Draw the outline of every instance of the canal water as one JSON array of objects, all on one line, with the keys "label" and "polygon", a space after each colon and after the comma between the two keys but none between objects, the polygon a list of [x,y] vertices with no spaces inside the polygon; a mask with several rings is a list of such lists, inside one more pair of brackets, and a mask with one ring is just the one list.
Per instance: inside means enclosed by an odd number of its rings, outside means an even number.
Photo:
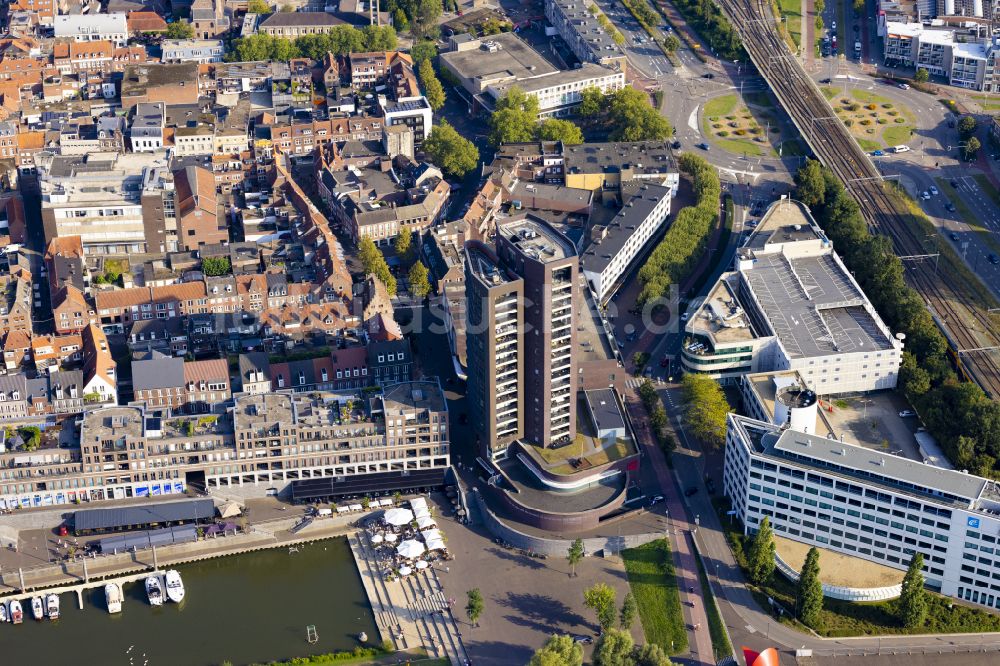
[{"label": "canal water", "polygon": [[[60,620],[36,622],[27,617],[22,625],[0,624],[0,661],[5,664],[36,664],[48,666],[215,666],[227,660],[240,665],[355,648],[362,630],[375,645],[380,637],[346,539],[338,538],[298,546],[296,554],[280,548],[220,558],[177,567],[185,583],[186,598],[180,605],[167,602],[159,608],[149,606],[142,581],[126,586],[122,613],[112,616],[107,613],[102,588],[90,591],[80,611],[75,595],[62,594]],[[314,645],[306,642],[306,625],[315,625],[319,640]]]}]

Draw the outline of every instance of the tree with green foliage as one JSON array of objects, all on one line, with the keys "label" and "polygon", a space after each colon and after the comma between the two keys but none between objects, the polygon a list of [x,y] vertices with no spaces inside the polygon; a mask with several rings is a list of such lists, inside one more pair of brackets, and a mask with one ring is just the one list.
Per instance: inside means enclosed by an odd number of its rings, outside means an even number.
[{"label": "tree with green foliage", "polygon": [[466,612],[469,619],[470,623],[477,627],[479,626],[479,620],[484,610],[484,600],[478,587],[468,591],[467,596]]},{"label": "tree with green foliage", "polygon": [[427,60],[433,60],[438,54],[437,46],[432,40],[421,40],[414,43],[411,49],[410,55],[415,65]]},{"label": "tree with green foliage", "polygon": [[810,628],[816,629],[820,628],[823,599],[822,585],[820,579],[819,552],[815,547],[811,547],[808,552],[805,561],[799,574],[799,579],[796,586],[796,609],[799,619]]},{"label": "tree with green foliage", "polygon": [[394,248],[398,257],[405,263],[412,248],[412,242],[413,234],[409,227],[404,226],[400,230],[393,242]]},{"label": "tree with green foliage", "polygon": [[638,608],[636,600],[632,592],[630,590],[625,596],[619,612],[619,628],[624,631],[630,631],[638,614]]},{"label": "tree with green foliage", "polygon": [[674,54],[681,46],[681,41],[677,36],[672,33],[664,37],[663,45],[668,54]]},{"label": "tree with green foliage", "polygon": [[587,87],[581,93],[581,102],[577,109],[578,115],[582,117],[591,117],[600,114],[604,109],[604,95],[600,89],[596,87]]},{"label": "tree with green foliage", "polygon": [[972,136],[967,141],[963,147],[964,159],[967,161],[972,161],[976,159],[978,152],[981,148],[981,141],[976,137]]},{"label": "tree with green foliage", "polygon": [[759,586],[767,582],[773,573],[775,566],[775,546],[773,529],[770,524],[769,517],[765,516],[761,521],[757,532],[753,537],[750,549],[747,555],[747,561],[751,582]]},{"label": "tree with green foliage", "polygon": [[719,206],[721,187],[717,170],[702,158],[692,153],[683,153],[678,160],[681,172],[692,177],[698,204],[681,209],[668,229],[663,239],[654,249],[639,272],[639,279],[642,286],[637,302],[644,306],[651,301],[663,301],[669,297],[671,286],[682,282],[691,272],[702,257],[712,230],[719,221]]},{"label": "tree with green foliage", "polygon": [[568,635],[553,635],[546,642],[543,647],[536,651],[529,662],[529,666],[582,666],[583,660],[583,650],[581,645]]},{"label": "tree with green foliage", "polygon": [[28,451],[34,451],[40,446],[41,436],[41,430],[38,426],[22,426],[17,428],[17,432],[24,443],[23,450]]},{"label": "tree with green foliage", "polygon": [[576,538],[571,544],[568,550],[567,557],[568,562],[571,568],[570,577],[576,577],[576,567],[583,559],[585,555],[585,550],[583,542],[581,538]]},{"label": "tree with green foliage", "polygon": [[435,35],[437,28],[436,22],[443,12],[443,7],[442,0],[418,0],[413,15],[410,16],[410,28],[414,36],[421,37]]},{"label": "tree with green foliage", "polygon": [[425,96],[433,111],[438,111],[444,106],[446,99],[444,88],[436,76],[432,63],[429,59],[425,59],[419,63],[417,68],[419,77],[424,89]]},{"label": "tree with green foliage", "polygon": [[826,183],[822,168],[818,161],[810,159],[795,175],[796,191],[796,198],[810,208],[814,207],[823,202],[825,197]]},{"label": "tree with green foliage", "polygon": [[640,646],[636,646],[633,652],[633,666],[672,666],[672,663],[666,654],[660,646],[653,643]]},{"label": "tree with green foliage", "polygon": [[865,8],[865,0],[853,0],[852,5],[854,12],[860,13],[864,12]]},{"label": "tree with green foliage", "polygon": [[606,633],[613,628],[616,618],[616,591],[605,583],[597,583],[584,591],[584,600],[587,607],[595,611],[601,630]]},{"label": "tree with green foliage", "polygon": [[225,58],[230,61],[273,60],[286,60],[293,57],[305,57],[315,60],[320,60],[329,52],[337,56],[355,52],[396,50],[398,44],[395,29],[391,26],[366,26],[362,29],[346,24],[334,26],[329,33],[304,35],[292,40],[277,38],[264,34],[256,34],[233,40],[231,48]]},{"label": "tree with green foliage", "polygon": [[965,115],[957,122],[957,129],[961,138],[965,139],[973,135],[976,131],[978,123],[975,116],[971,115]]},{"label": "tree with green foliage", "polygon": [[914,75],[914,81],[918,83],[927,83],[929,80],[929,73],[927,69],[923,68],[918,68]]},{"label": "tree with green foliage", "polygon": [[912,557],[907,571],[902,582],[901,593],[897,603],[899,621],[908,628],[912,629],[921,627],[926,619],[928,608],[927,595],[924,585],[924,577],[922,571],[924,562],[922,553],[916,552]]},{"label": "tree with green foliage", "polygon": [[390,295],[395,294],[397,286],[395,277],[392,274],[382,253],[375,245],[371,238],[363,237],[359,244],[359,257],[366,275],[372,275],[381,281],[385,286]]},{"label": "tree with green foliage", "polygon": [[266,0],[249,0],[247,12],[255,14],[267,14],[271,13],[271,9]]},{"label": "tree with green foliage", "polygon": [[546,141],[560,141],[565,145],[577,145],[583,143],[584,139],[582,132],[579,127],[570,121],[561,119],[549,118],[539,123],[538,128],[538,139]]},{"label": "tree with green foliage", "polygon": [[470,171],[476,168],[479,161],[479,152],[475,145],[463,137],[445,120],[441,120],[438,124],[435,124],[422,146],[425,153],[432,163],[438,166],[448,174],[461,179]]},{"label": "tree with green foliage", "polygon": [[408,273],[409,291],[416,299],[422,299],[427,296],[431,290],[431,286],[428,276],[428,271],[422,262],[418,260],[411,267]]},{"label": "tree with green foliage", "polygon": [[397,8],[392,11],[392,18],[394,27],[401,31],[405,31],[409,29],[410,25],[409,20],[404,12],[401,8]]},{"label": "tree with green foliage", "polygon": [[672,129],[668,121],[650,103],[648,95],[630,86],[626,86],[606,96],[608,113],[609,139],[613,141],[663,140],[671,135]]},{"label": "tree with green foliage", "polygon": [[489,140],[494,147],[502,144],[528,142],[535,139],[535,133],[538,122],[539,105],[537,97],[527,95],[519,86],[512,86],[503,97],[498,100],[494,112],[490,118],[491,131]]},{"label": "tree with green foliage", "polygon": [[723,391],[718,382],[705,375],[699,374],[686,374],[682,381],[682,391],[684,398],[684,420],[687,427],[697,438],[713,448],[722,446],[725,441],[727,418],[730,408]]},{"label": "tree with green foliage", "polygon": [[166,39],[191,39],[194,35],[194,30],[192,26],[188,21],[178,20],[167,25],[167,29],[165,35]]},{"label": "tree with green foliage", "polygon": [[719,9],[717,4],[703,0],[674,0],[672,3],[690,26],[707,42],[716,56],[723,60],[745,59],[745,53],[738,34],[726,17]]},{"label": "tree with green foliage", "polygon": [[202,270],[204,274],[209,277],[216,277],[229,274],[231,270],[231,260],[227,257],[204,257],[202,260]]},{"label": "tree with green foliage", "polygon": [[632,666],[634,643],[631,636],[628,632],[614,629],[606,629],[598,639],[594,647],[593,660],[595,666]]}]

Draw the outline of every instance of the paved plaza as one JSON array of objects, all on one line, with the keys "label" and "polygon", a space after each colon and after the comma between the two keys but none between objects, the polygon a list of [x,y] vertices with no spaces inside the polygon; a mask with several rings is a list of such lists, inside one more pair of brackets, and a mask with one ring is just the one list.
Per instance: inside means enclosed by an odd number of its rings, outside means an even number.
[{"label": "paved plaza", "polygon": [[[554,633],[595,636],[598,631],[595,614],[583,604],[583,590],[597,582],[604,582],[616,589],[619,606],[628,590],[626,575],[621,562],[588,556],[577,567],[577,577],[570,577],[570,568],[565,558],[533,558],[497,545],[484,527],[444,523],[441,527],[447,533],[449,552],[455,556],[445,569],[437,566],[437,575],[448,598],[455,600],[455,614],[462,640],[473,664],[505,666],[527,663],[533,653]],[[471,626],[464,612],[468,590],[479,587],[485,602],[479,628]],[[638,619],[631,632],[637,643],[645,642]],[[589,658],[593,645],[585,645],[585,655]]]}]

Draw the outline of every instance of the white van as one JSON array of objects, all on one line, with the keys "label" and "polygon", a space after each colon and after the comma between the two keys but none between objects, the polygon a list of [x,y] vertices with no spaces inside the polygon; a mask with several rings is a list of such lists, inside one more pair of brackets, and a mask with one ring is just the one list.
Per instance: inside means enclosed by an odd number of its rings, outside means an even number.
[{"label": "white van", "polygon": [[910,150],[909,146],[903,145],[899,145],[901,146],[896,146],[892,148],[892,152],[895,153],[900,153],[909,152]]},{"label": "white van", "polygon": [[315,514],[319,517],[327,517],[332,516],[333,511],[329,508],[319,508]]}]

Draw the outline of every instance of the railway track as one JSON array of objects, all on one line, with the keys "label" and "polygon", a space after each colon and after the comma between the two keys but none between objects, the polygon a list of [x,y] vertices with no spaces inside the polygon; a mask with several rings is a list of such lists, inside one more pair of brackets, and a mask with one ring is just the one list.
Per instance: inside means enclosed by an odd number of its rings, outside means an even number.
[{"label": "railway track", "polygon": [[[877,169],[836,115],[824,95],[805,72],[778,33],[774,16],[764,0],[719,0],[720,5],[737,30],[750,57],[818,159],[840,179],[857,201],[870,227],[890,238],[899,257],[929,254],[919,232],[905,222],[911,213],[901,199],[887,191],[886,185]],[[960,367],[994,399],[1000,399],[1000,366],[991,353],[968,352],[962,359],[961,352],[1000,345],[1000,339],[992,331],[988,316],[967,297],[958,277],[945,273],[938,275],[929,263],[921,261],[908,266],[906,273],[910,283],[924,299],[950,344]],[[970,322],[978,328],[970,330]]]}]

